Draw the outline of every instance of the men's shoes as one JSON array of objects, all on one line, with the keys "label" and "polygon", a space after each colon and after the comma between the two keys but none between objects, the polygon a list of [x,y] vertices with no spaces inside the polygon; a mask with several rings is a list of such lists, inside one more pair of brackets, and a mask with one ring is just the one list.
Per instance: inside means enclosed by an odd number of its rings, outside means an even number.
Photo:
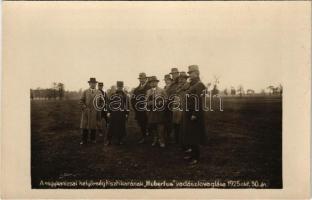
[{"label": "men's shoes", "polygon": [[196,160],[192,160],[189,164],[189,165],[193,165],[191,166],[196,165],[198,164],[198,160],[194,159]]},{"label": "men's shoes", "polygon": [[161,148],[165,148],[165,144],[163,143],[161,143],[160,146]]},{"label": "men's shoes", "polygon": [[139,140],[138,144],[143,144],[145,141],[145,139],[143,138]]},{"label": "men's shoes", "polygon": [[184,156],[184,160],[188,160],[191,159],[191,156]]},{"label": "men's shoes", "polygon": [[105,146],[109,146],[111,143],[108,141],[104,143]]},{"label": "men's shoes", "polygon": [[186,150],[185,153],[189,153],[192,152],[192,148],[191,150],[190,148]]},{"label": "men's shoes", "polygon": [[85,144],[82,140],[80,143],[80,145],[84,145]]},{"label": "men's shoes", "polygon": [[91,141],[94,145],[96,142],[96,140]]},{"label": "men's shoes", "polygon": [[154,141],[152,144],[152,146],[156,146],[157,142],[158,141]]}]

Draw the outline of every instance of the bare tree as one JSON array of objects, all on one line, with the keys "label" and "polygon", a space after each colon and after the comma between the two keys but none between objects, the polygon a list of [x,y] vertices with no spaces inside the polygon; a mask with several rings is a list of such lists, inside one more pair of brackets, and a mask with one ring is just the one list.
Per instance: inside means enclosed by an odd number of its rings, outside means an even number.
[{"label": "bare tree", "polygon": [[274,91],[275,87],[271,85],[266,88],[269,89],[269,94],[272,95]]},{"label": "bare tree", "polygon": [[231,95],[236,95],[236,90],[232,85],[231,90]]},{"label": "bare tree", "polygon": [[239,85],[237,91],[240,97],[242,97],[244,93],[244,89],[242,85]]},{"label": "bare tree", "polygon": [[63,99],[65,90],[65,87],[63,83],[58,83],[57,85],[58,91],[58,95],[61,101]]},{"label": "bare tree", "polygon": [[226,95],[227,97],[228,93],[228,89],[226,87],[223,92],[225,96]]},{"label": "bare tree", "polygon": [[213,87],[212,92],[211,90],[212,96],[218,95],[219,93],[218,87],[219,81],[219,77],[215,76],[214,75]]}]

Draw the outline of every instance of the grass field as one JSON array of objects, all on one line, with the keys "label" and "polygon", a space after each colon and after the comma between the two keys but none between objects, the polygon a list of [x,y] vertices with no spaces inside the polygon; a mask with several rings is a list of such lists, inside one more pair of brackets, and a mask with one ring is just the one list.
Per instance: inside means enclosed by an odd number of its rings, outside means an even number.
[{"label": "grass field", "polygon": [[77,100],[54,101],[50,100],[32,100],[31,105],[31,162],[32,184],[33,188],[42,188],[39,184],[41,180],[114,179],[129,180],[135,179],[178,180],[219,180],[223,181],[234,180],[264,180],[269,188],[282,188],[282,102],[280,97],[268,97],[224,98],[224,111],[207,112],[206,121],[208,132],[208,145],[201,147],[201,163],[194,167],[189,167],[183,159],[183,155],[177,146],[170,145],[164,149],[151,147],[151,137],[147,143],[141,145],[135,144],[140,134],[132,112],[128,123],[128,133],[125,144],[121,146],[112,145],[107,147],[103,145],[103,137],[98,137],[98,143],[94,145],[79,146],[81,135],[79,128],[81,112]]}]

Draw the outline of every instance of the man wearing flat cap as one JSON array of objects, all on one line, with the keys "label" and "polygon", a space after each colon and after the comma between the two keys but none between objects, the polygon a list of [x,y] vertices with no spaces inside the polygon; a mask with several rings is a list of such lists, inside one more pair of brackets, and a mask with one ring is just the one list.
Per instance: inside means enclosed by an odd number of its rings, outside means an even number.
[{"label": "man wearing flat cap", "polygon": [[[192,65],[188,67],[188,73],[190,77],[190,85],[186,92],[186,94],[191,98],[187,98],[187,110],[184,110],[182,115],[181,140],[183,145],[187,148],[186,152],[185,160],[188,160],[190,165],[194,165],[199,162],[200,154],[200,145],[205,144],[206,140],[206,132],[205,128],[204,115],[203,104],[204,102],[202,94],[206,88],[204,84],[201,81],[199,77],[200,74],[198,65]],[[194,95],[196,98],[195,100]]]},{"label": "man wearing flat cap", "polygon": [[95,104],[95,100],[99,105],[99,99],[101,98],[97,98],[101,95],[100,91],[96,89],[96,86],[97,82],[95,78],[90,78],[89,82],[88,80],[89,85],[89,89],[83,91],[82,95],[80,99],[80,106],[81,104],[82,113],[80,127],[82,131],[82,140],[80,144],[86,144],[88,141],[89,136],[90,136],[90,140],[92,143],[96,143],[96,135],[97,123],[98,111],[99,111],[96,105]]},{"label": "man wearing flat cap", "polygon": [[144,105],[146,94],[148,89],[150,89],[150,85],[148,83],[148,79],[145,73],[143,72],[139,74],[139,86],[136,87],[133,91],[133,93],[131,97],[131,104],[135,112],[135,118],[140,128],[141,134],[141,136],[138,142],[140,144],[144,143],[146,134],[147,134],[147,116],[146,109],[144,109]]},{"label": "man wearing flat cap", "polygon": [[156,146],[159,142],[160,147],[163,148],[165,147],[164,123],[164,111],[166,103],[166,94],[164,90],[157,86],[159,81],[156,76],[152,76],[149,80],[151,87],[147,92],[146,98],[147,102],[148,116],[148,122],[150,130],[152,133],[153,137],[153,141],[152,146]]},{"label": "man wearing flat cap", "polygon": [[107,115],[109,120],[108,137],[108,141],[104,144],[109,146],[114,138],[117,142],[117,144],[121,145],[123,144],[123,140],[126,135],[126,122],[128,118],[129,112],[129,99],[125,92],[123,91],[124,83],[121,81],[117,81],[117,88],[116,90],[109,99],[108,111]]}]

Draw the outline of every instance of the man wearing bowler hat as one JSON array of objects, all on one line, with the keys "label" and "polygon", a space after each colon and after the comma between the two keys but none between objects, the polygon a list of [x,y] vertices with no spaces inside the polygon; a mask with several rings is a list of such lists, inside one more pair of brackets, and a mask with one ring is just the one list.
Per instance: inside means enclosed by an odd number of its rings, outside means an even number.
[{"label": "man wearing bowler hat", "polygon": [[110,96],[107,115],[109,120],[108,139],[107,143],[104,145],[110,145],[112,141],[112,139],[116,139],[117,140],[117,144],[121,145],[123,144],[123,140],[126,135],[126,122],[128,118],[129,112],[129,99],[125,92],[123,91],[124,83],[121,81],[117,81],[117,88],[115,92]]},{"label": "man wearing bowler hat", "polygon": [[159,81],[156,76],[152,76],[149,80],[151,87],[147,92],[146,98],[147,102],[148,116],[148,122],[150,130],[152,133],[153,137],[153,141],[152,146],[155,146],[159,142],[160,147],[163,148],[165,147],[164,123],[164,111],[166,104],[166,98],[167,98],[164,90],[157,86]]},{"label": "man wearing bowler hat", "polygon": [[82,111],[82,113],[80,127],[82,131],[82,140],[80,144],[85,144],[89,141],[88,140],[90,134],[90,140],[92,143],[96,143],[96,135],[98,111],[97,105],[99,105],[99,99],[101,98],[97,98],[101,95],[100,91],[96,89],[96,86],[97,82],[95,78],[90,78],[89,82],[88,80],[89,85],[89,89],[83,91],[82,95],[80,99],[80,103]]},{"label": "man wearing bowler hat", "polygon": [[188,72],[190,79],[190,85],[186,92],[188,96],[186,100],[187,102],[187,109],[184,110],[182,116],[182,125],[181,129],[182,133],[181,132],[182,142],[183,146],[187,147],[186,153],[185,160],[188,160],[190,165],[194,165],[198,163],[200,156],[200,145],[205,144],[206,140],[206,134],[204,116],[203,103],[204,103],[202,94],[206,88],[204,84],[201,81],[199,76],[200,74],[198,65],[190,65],[188,68]]},{"label": "man wearing bowler hat", "polygon": [[150,89],[150,85],[148,83],[148,79],[145,73],[143,72],[139,74],[139,86],[136,87],[133,92],[131,99],[131,103],[133,108],[135,112],[135,118],[140,128],[141,134],[141,136],[138,142],[140,144],[144,143],[146,134],[147,134],[147,116],[146,109],[144,109],[144,104],[147,91],[148,90]]}]

